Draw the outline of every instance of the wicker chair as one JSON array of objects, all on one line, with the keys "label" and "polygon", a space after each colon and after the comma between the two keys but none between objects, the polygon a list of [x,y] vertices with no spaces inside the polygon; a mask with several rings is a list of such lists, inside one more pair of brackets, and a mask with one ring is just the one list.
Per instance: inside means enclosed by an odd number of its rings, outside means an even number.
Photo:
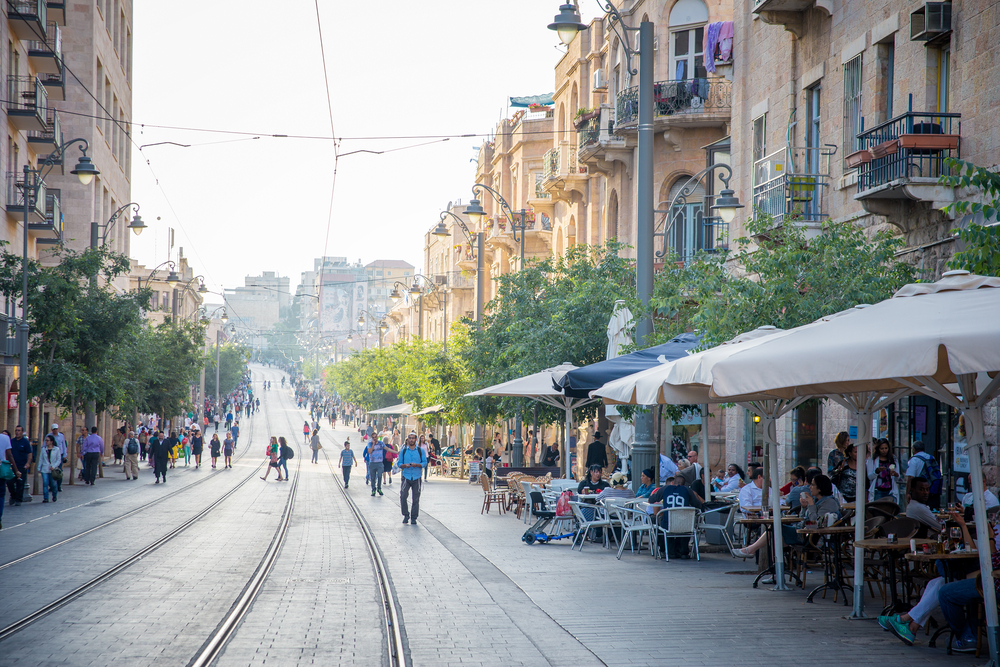
[{"label": "wicker chair", "polygon": [[489,508],[495,503],[500,514],[503,514],[507,495],[505,490],[494,488],[489,477],[485,475],[479,475],[479,481],[484,491],[484,498],[481,513],[489,513]]}]

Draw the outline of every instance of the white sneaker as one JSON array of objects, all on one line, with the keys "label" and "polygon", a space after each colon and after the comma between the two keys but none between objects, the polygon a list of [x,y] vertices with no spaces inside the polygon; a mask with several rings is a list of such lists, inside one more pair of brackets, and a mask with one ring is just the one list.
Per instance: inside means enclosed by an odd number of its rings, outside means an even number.
[{"label": "white sneaker", "polygon": [[731,550],[732,554],[736,557],[743,558],[749,558],[755,555],[749,552],[744,548],[735,548]]}]

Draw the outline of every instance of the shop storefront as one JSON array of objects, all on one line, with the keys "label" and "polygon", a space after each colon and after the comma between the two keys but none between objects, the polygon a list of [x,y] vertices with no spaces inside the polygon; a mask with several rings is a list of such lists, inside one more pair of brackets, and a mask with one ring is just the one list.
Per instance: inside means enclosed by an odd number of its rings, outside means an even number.
[{"label": "shop storefront", "polygon": [[[894,455],[900,463],[899,470],[905,470],[907,462],[913,452],[912,444],[918,440],[924,443],[926,452],[937,456],[943,479],[942,502],[952,502],[968,492],[969,459],[964,452],[965,436],[962,416],[960,411],[936,400],[925,396],[911,396],[901,400],[873,416],[873,436],[888,439],[892,445]],[[956,445],[964,449],[961,453],[956,451]]]}]

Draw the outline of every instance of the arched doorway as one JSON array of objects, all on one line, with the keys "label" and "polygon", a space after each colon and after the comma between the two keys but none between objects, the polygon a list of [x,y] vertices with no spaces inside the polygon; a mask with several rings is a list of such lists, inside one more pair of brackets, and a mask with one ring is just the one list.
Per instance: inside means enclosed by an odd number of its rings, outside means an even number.
[{"label": "arched doorway", "polygon": [[[689,261],[697,251],[705,247],[704,242],[705,226],[704,222],[705,200],[706,192],[699,182],[691,194],[686,196],[683,202],[678,202],[674,207],[665,224],[670,226],[667,239],[670,247],[677,255],[680,260]],[[669,204],[691,178],[688,176],[681,176],[675,180],[669,190],[665,199]]]},{"label": "arched doorway", "polygon": [[616,240],[618,236],[618,196],[616,190],[612,190],[610,195],[607,209],[606,224],[606,236],[605,241]]}]

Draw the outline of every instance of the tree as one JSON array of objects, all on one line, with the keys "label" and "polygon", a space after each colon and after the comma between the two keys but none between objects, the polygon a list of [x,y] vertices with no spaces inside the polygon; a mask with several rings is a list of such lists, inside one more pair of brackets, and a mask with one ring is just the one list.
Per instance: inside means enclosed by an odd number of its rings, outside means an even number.
[{"label": "tree", "polygon": [[977,192],[979,201],[958,201],[945,206],[942,210],[948,214],[957,215],[981,214],[985,222],[994,221],[992,225],[970,222],[966,227],[952,230],[965,245],[965,249],[958,251],[948,263],[951,269],[964,269],[979,275],[1000,276],[1000,226],[995,221],[1000,220],[1000,174],[964,161],[949,158],[946,163],[955,173],[939,177],[941,183],[956,188],[970,188]]},{"label": "tree", "polygon": [[214,346],[205,357],[204,363],[206,395],[211,396],[219,395],[223,396],[227,395],[235,389],[246,370],[250,354],[247,348],[232,342],[226,342],[219,347],[219,384],[221,388],[221,393],[216,392],[216,355]]},{"label": "tree", "polygon": [[134,367],[131,374],[139,380],[135,402],[137,411],[147,414],[168,415],[182,414],[191,410],[191,385],[198,383],[204,357],[203,349],[204,325],[200,323],[180,322],[175,324],[168,321],[156,327],[147,324],[143,327],[132,348]]}]

